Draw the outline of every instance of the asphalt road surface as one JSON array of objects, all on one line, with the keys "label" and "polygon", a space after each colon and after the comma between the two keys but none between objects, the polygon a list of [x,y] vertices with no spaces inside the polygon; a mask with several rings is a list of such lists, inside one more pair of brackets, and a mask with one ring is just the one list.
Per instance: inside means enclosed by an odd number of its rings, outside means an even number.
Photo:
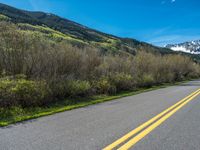
[{"label": "asphalt road surface", "polygon": [[[181,100],[185,100],[184,101],[164,114],[159,118],[144,128],[141,129],[137,134],[130,137],[115,147],[116,150],[129,142],[136,140],[137,142],[130,144],[129,143],[130,149],[137,150],[200,150],[200,96],[197,90],[200,88],[200,81],[196,80],[176,86],[169,87],[136,95],[86,107],[60,113],[49,116],[27,121],[6,127],[0,128],[0,150],[100,150],[108,146],[134,130],[135,128],[140,127],[149,120],[175,104]],[[190,94],[197,91],[196,95],[190,95]],[[189,98],[183,99],[189,95]]]}]

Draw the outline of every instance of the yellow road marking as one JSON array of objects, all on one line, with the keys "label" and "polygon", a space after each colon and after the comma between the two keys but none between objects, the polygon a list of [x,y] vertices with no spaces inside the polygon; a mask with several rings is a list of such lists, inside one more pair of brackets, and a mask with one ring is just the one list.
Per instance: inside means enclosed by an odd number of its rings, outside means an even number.
[{"label": "yellow road marking", "polygon": [[111,150],[127,140],[140,131],[155,121],[165,114],[173,109],[195,94],[200,91],[200,89],[197,90],[186,97],[175,104],[162,112],[154,117],[148,121],[144,123],[135,129],[131,131],[122,137],[111,144],[104,148],[102,149],[105,150]]},{"label": "yellow road marking", "polygon": [[197,93],[184,102],[174,109],[161,118],[157,121],[151,125],[146,129],[137,135],[128,142],[118,149],[119,150],[127,150],[134,146],[135,144],[151,132],[157,127],[160,125],[170,117],[174,114],[180,109],[195,98],[197,96],[200,94],[200,92]]}]

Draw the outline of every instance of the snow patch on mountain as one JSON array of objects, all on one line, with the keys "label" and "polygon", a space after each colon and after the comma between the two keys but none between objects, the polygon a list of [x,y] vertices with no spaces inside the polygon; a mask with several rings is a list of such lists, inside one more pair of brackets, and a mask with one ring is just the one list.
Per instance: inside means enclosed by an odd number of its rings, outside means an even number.
[{"label": "snow patch on mountain", "polygon": [[187,53],[196,54],[200,54],[200,40],[195,40],[197,41],[186,42],[178,44],[169,44],[164,47],[166,47],[171,49],[171,50],[184,52]]}]

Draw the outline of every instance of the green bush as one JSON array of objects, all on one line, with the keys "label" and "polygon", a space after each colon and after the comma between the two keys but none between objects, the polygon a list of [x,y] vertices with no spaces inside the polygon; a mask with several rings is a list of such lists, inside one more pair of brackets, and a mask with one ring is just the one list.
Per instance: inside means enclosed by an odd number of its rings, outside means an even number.
[{"label": "green bush", "polygon": [[114,86],[115,85],[117,89],[117,91],[121,91],[130,90],[134,88],[135,84],[132,76],[128,74],[122,73],[118,73],[114,75],[113,74],[110,78],[112,79],[110,79]]},{"label": "green bush", "polygon": [[13,94],[20,105],[25,107],[28,106],[32,106],[44,104],[47,100],[47,98],[49,95],[49,91],[50,91],[47,86],[45,82],[41,81],[40,82],[24,80],[18,80],[16,85],[11,90],[12,94]]},{"label": "green bush", "polygon": [[53,97],[58,98],[56,99],[61,100],[67,97],[73,97],[88,96],[90,94],[91,90],[91,86],[89,82],[87,81],[75,80],[63,79],[61,80],[56,80],[52,83],[50,84],[51,90],[52,88]]},{"label": "green bush", "polygon": [[95,86],[97,90],[98,93],[103,94],[116,94],[116,87],[110,83],[109,79],[105,77],[102,77],[96,84]]},{"label": "green bush", "polygon": [[15,99],[13,94],[12,94],[11,90],[15,85],[16,83],[15,82],[8,79],[1,79],[0,82],[0,107],[6,107],[14,105],[18,104],[17,103],[16,99]]},{"label": "green bush", "polygon": [[66,90],[67,95],[71,97],[82,96],[88,96],[90,94],[91,86],[89,82],[88,81],[72,80],[68,82],[67,85],[67,92]]},{"label": "green bush", "polygon": [[169,83],[173,83],[174,81],[174,74],[170,72],[167,73],[163,75],[164,77],[163,78],[163,82],[160,83],[163,83],[168,82]]},{"label": "green bush", "polygon": [[24,114],[25,113],[22,107],[12,107],[8,109],[6,108],[0,108],[0,117],[1,115],[0,120],[2,119],[2,120],[6,118],[11,117],[18,115]]},{"label": "green bush", "polygon": [[37,106],[45,103],[51,99],[49,99],[50,95],[50,90],[47,85],[46,82],[42,81],[33,81],[22,79],[17,79],[17,80],[5,78],[0,80],[0,106],[8,107],[11,106],[19,105],[23,107]]},{"label": "green bush", "polygon": [[49,81],[49,85],[53,95],[51,96],[58,100],[59,99],[64,99],[66,96],[67,98],[67,96],[66,92],[68,88],[67,87],[67,81],[62,79],[56,79]]},{"label": "green bush", "polygon": [[143,75],[139,82],[139,85],[143,87],[150,87],[154,85],[154,79],[152,75],[150,74],[147,74]]}]

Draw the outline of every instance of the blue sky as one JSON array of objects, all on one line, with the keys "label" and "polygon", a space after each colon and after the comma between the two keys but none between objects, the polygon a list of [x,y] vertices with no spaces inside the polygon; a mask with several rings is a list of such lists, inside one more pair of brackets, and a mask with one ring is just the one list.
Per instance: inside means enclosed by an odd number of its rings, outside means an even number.
[{"label": "blue sky", "polygon": [[200,39],[200,0],[0,0],[1,3],[7,4],[19,8],[34,11],[41,11],[53,13],[65,18],[72,20],[95,29],[108,33],[123,37],[127,37],[134,38],[139,40],[144,41],[157,45],[162,46],[169,43],[176,43],[191,40]]}]

